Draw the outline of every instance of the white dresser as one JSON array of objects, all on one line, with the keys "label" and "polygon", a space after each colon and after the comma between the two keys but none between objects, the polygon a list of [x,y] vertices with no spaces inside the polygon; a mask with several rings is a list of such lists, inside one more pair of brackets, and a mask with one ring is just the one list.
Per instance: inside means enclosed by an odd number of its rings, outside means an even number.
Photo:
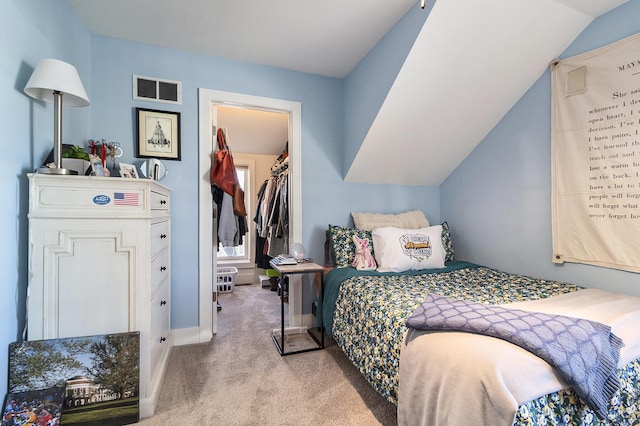
[{"label": "white dresser", "polygon": [[129,179],[109,177],[62,176],[39,174],[29,174],[29,282],[27,308],[28,340],[35,340],[140,331],[140,417],[152,416],[171,351],[172,341],[170,326],[170,190],[156,182],[146,179]]}]

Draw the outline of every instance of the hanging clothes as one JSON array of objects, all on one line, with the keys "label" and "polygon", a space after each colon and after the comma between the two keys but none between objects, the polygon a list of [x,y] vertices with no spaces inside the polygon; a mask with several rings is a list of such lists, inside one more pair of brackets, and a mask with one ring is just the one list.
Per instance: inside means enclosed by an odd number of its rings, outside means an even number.
[{"label": "hanging clothes", "polygon": [[272,258],[267,255],[266,246],[267,242],[266,238],[261,236],[259,230],[263,228],[263,217],[260,213],[260,207],[264,199],[268,182],[268,180],[265,180],[258,191],[257,196],[257,205],[256,212],[252,220],[256,223],[255,261],[256,267],[263,269],[270,269],[271,267],[269,263]]},{"label": "hanging clothes", "polygon": [[[262,184],[258,193],[258,201],[255,214],[253,219],[256,224],[256,265],[261,268],[269,269],[268,261],[274,257],[289,251],[289,220],[288,213],[289,209],[288,190],[289,157],[286,149],[277,159],[271,169],[271,176]],[[260,249],[260,255],[257,254]]]},{"label": "hanging clothes", "polygon": [[[216,205],[218,222],[217,231],[219,243],[224,247],[234,247],[242,245],[244,236],[248,229],[245,217],[236,215],[233,208],[233,185],[239,184],[231,152],[228,146],[227,135],[225,129],[219,128],[213,132],[216,136],[216,149],[212,156],[213,161],[211,173],[212,195],[214,201]],[[222,162],[217,159],[224,155],[229,157],[227,162]]]},{"label": "hanging clothes", "polygon": [[278,177],[277,188],[272,213],[269,221],[268,240],[268,255],[274,257],[280,254],[289,253],[288,240],[288,172],[282,174]]}]

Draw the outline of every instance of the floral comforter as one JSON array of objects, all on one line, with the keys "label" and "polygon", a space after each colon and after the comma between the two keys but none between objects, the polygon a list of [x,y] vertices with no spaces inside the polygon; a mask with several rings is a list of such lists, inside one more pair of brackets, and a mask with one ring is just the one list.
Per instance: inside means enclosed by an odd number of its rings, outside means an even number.
[{"label": "floral comforter", "polygon": [[[512,274],[464,262],[448,262],[445,270],[413,271],[403,274],[357,271],[352,268],[335,269],[327,274],[325,281],[325,296],[323,306],[323,320],[328,333],[336,342],[373,387],[390,402],[397,405],[400,350],[403,337],[407,330],[404,321],[426,297],[430,292],[447,297],[492,304],[501,304],[545,298],[579,290],[576,285]],[[581,402],[572,390],[564,390],[537,399],[521,406],[516,416],[516,424],[565,424],[596,425],[603,424]],[[619,371],[622,382],[620,395],[616,397],[622,404],[612,408],[613,424],[629,424],[629,412],[638,411],[635,405],[640,379],[640,365],[636,360]]]}]

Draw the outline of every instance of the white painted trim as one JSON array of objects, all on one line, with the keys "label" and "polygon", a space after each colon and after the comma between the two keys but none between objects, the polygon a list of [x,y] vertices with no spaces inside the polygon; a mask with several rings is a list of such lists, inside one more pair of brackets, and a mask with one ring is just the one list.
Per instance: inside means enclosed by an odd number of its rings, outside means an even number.
[{"label": "white painted trim", "polygon": [[[289,326],[285,327],[285,335],[302,333],[306,333],[309,329],[314,327],[318,324],[315,323],[315,316],[312,314],[305,314],[301,316],[302,321],[300,325],[296,326]],[[274,328],[270,331],[275,334],[280,335],[281,329],[279,328]]]},{"label": "white painted trim", "polygon": [[311,313],[307,313],[309,314],[304,314],[302,317],[302,326],[308,329],[316,326],[316,317]]},{"label": "white painted trim", "polygon": [[238,268],[238,273],[235,280],[235,285],[246,285],[256,283],[258,279],[257,278],[256,268],[250,268],[242,269]]},{"label": "white painted trim", "polygon": [[[301,104],[298,102],[199,88],[199,191],[199,311],[198,342],[205,342],[211,340],[212,334],[217,332],[217,312],[213,307],[212,299],[213,279],[213,271],[216,266],[216,261],[213,249],[213,231],[211,217],[213,210],[210,188],[210,174],[212,146],[212,127],[213,123],[212,110],[213,105],[225,105],[259,110],[285,113],[289,115],[288,135],[289,139],[290,197],[290,241],[302,241],[302,225],[301,158]],[[290,286],[289,299],[290,303],[289,324],[294,327],[302,324],[302,292],[300,286]],[[176,342],[180,341],[179,337],[174,337]]]},{"label": "white painted trim", "polygon": [[[300,326],[296,326],[298,327],[285,327],[284,332],[285,336],[287,335],[304,334],[308,332],[308,327]],[[275,336],[280,336],[281,330],[281,328],[272,328],[271,333],[277,335]]]},{"label": "white painted trim", "polygon": [[[212,100],[201,88],[199,94],[199,147],[198,164],[199,182],[198,186],[199,226],[198,230],[199,262],[198,288],[199,292],[198,301],[199,312],[198,339],[195,343],[201,343],[210,341],[217,326],[217,319],[216,312],[213,308],[212,296],[213,292],[213,271],[216,266],[216,260],[213,249],[213,201],[211,196],[210,181],[212,126],[211,108]],[[174,335],[175,344],[179,346],[180,339]],[[180,331],[175,329],[174,333]],[[209,154],[204,154],[208,150]]]},{"label": "white painted trim", "polygon": [[[180,346],[185,345],[202,343],[203,341],[202,337],[200,333],[200,327],[190,327],[192,328],[174,329],[172,330],[173,346]],[[211,338],[208,339],[211,340]]]}]

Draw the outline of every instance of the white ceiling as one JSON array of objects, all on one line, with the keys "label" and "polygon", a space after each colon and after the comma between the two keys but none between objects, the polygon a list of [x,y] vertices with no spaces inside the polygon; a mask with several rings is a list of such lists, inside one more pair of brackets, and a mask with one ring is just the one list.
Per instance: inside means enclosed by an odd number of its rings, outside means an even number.
[{"label": "white ceiling", "polygon": [[[422,185],[439,185],[461,162],[542,74],[550,61],[559,55],[594,18],[629,0],[441,0],[436,3],[344,179],[356,182]],[[67,0],[92,33],[144,43],[333,77],[345,77],[380,39],[413,7],[420,7],[417,0],[327,0],[320,2],[305,2],[298,0],[272,0],[268,2],[241,0]],[[380,169],[395,170],[391,173],[377,173]]]},{"label": "white ceiling", "polygon": [[67,0],[92,33],[166,47],[339,78],[345,77],[380,39],[416,4],[416,0],[326,0],[313,2],[296,0],[273,0],[265,1],[243,0]]}]

